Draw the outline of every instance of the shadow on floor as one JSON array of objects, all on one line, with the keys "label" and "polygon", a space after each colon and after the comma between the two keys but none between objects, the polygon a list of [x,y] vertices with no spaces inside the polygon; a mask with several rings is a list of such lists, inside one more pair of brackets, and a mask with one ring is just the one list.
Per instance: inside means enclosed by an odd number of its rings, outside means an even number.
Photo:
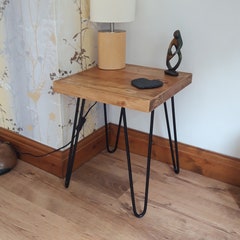
[{"label": "shadow on floor", "polygon": [[239,187],[235,187],[233,186],[228,189],[228,190],[235,200],[239,208],[240,208],[240,188]]}]

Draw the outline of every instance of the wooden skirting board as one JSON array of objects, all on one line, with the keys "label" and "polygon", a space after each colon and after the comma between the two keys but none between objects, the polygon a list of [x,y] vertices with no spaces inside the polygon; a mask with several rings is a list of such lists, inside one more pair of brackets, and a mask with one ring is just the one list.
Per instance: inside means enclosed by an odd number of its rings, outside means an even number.
[{"label": "wooden skirting board", "polygon": [[[179,144],[179,150],[180,168],[186,169],[217,180],[234,185],[240,186],[240,159],[227,156],[195,147],[180,143]],[[145,156],[147,155],[148,139],[148,134],[133,130],[128,130],[130,146],[130,152]],[[166,163],[171,164],[171,158],[169,144],[168,140],[163,138],[154,136],[153,139],[152,158]],[[111,142],[113,145],[117,131],[117,125],[110,124],[109,128],[111,133]],[[125,149],[125,144],[123,132],[123,128],[120,135],[119,144],[119,149]]]},{"label": "wooden skirting board", "polygon": [[[20,154],[20,159],[29,163],[37,167],[55,175],[59,177],[65,177],[69,149],[63,151],[59,151],[55,152],[43,157],[34,157],[30,155],[22,153],[29,153],[35,155],[43,155],[56,150],[52,148],[30,139],[15,133],[6,129],[0,128],[0,140],[10,142],[16,149]],[[100,152],[105,148],[105,132],[103,127],[95,132],[78,143],[77,149],[75,157],[75,162],[73,168],[74,169],[78,168],[80,165],[89,160]]]},{"label": "wooden skirting board", "polygon": [[[180,167],[184,169],[192,171],[208,177],[222,181],[233,185],[240,186],[240,159],[227,156],[213,152],[191,146],[185,144],[179,143],[179,149]],[[104,127],[103,127],[96,131],[95,131],[89,136],[85,138],[78,143],[74,167],[75,170],[85,162],[89,160],[100,152],[105,148],[105,134]],[[27,155],[21,154],[20,158],[27,162],[59,177],[64,177],[65,175],[68,156],[68,149],[60,152],[56,152],[44,157],[38,158]],[[2,128],[0,128],[0,140],[11,142],[17,149],[20,153],[27,152],[36,155],[41,155],[53,151],[54,149],[32,140],[15,133]],[[135,130],[129,129],[128,134],[129,132],[130,149],[132,153],[146,156],[148,143],[148,134],[140,132]],[[171,158],[168,140],[160,137],[154,136],[153,139],[152,158],[166,163],[171,164]],[[110,144],[113,145],[117,131],[117,126],[113,124],[109,124]],[[125,149],[125,145],[123,131],[121,130],[119,142],[119,149]]]}]

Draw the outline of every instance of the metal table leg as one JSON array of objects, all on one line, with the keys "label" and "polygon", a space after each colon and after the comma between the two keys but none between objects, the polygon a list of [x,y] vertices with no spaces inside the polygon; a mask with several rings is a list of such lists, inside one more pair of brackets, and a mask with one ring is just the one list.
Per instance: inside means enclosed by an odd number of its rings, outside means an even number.
[{"label": "metal table leg", "polygon": [[[123,120],[124,133],[126,150],[127,159],[128,167],[129,181],[133,211],[134,215],[139,218],[143,217],[147,211],[148,197],[149,188],[150,170],[151,161],[152,143],[153,130],[154,120],[154,111],[151,112],[150,125],[148,144],[147,164],[146,171],[145,193],[144,196],[144,205],[143,209],[139,214],[136,208],[135,194],[134,190],[133,181],[131,161],[129,142],[128,135],[127,123],[126,112],[125,108],[121,108],[121,112],[120,113],[118,129],[116,141],[113,150],[110,150],[109,145],[107,126],[107,120],[106,105],[104,105],[105,124],[106,134],[106,138],[107,148],[110,153],[116,151],[118,142],[121,124],[122,120]],[[169,142],[171,152],[173,168],[175,173],[179,173],[180,170],[179,165],[178,144],[177,139],[176,121],[175,112],[174,97],[171,98],[172,118],[173,123],[174,141],[174,147],[173,144],[169,120],[167,105],[165,101],[164,105],[165,115],[166,119]]]},{"label": "metal table leg", "polygon": [[180,171],[179,162],[178,145],[177,137],[176,122],[175,112],[174,97],[171,98],[172,117],[173,124],[174,140],[174,148],[173,145],[170,126],[169,120],[167,106],[166,101],[164,104],[165,115],[166,119],[168,135],[169,139],[169,143],[171,152],[172,161],[174,172],[178,174]]},{"label": "metal table leg", "polygon": [[[151,112],[150,122],[150,126],[148,144],[147,164],[146,171],[146,180],[145,184],[144,205],[143,210],[139,213],[137,212],[133,182],[131,160],[129,143],[128,134],[127,123],[126,112],[125,108],[121,108],[118,127],[117,135],[114,148],[110,150],[109,143],[108,131],[107,120],[107,115],[106,104],[104,104],[104,117],[105,121],[106,143],[108,152],[112,153],[116,151],[118,144],[122,119],[123,121],[124,132],[126,151],[127,161],[128,167],[129,181],[133,211],[134,215],[139,218],[143,217],[147,211],[148,197],[149,188],[150,170],[151,161],[152,143],[153,130],[154,120],[154,111]],[[77,101],[74,120],[72,135],[71,143],[68,162],[65,184],[66,189],[69,186],[74,160],[79,134],[86,120],[85,116],[83,116],[84,109],[85,103],[85,99],[83,99],[80,107],[80,100],[78,97]],[[170,127],[167,106],[165,101],[164,106],[166,120],[170,146],[173,166],[175,173],[179,173],[179,165],[178,146],[177,139],[176,122],[174,101],[174,97],[171,98],[172,114],[173,123],[174,139],[174,148],[173,146]],[[79,106],[81,111],[79,113]]]},{"label": "metal table leg", "polygon": [[117,133],[115,144],[113,148],[111,150],[109,144],[109,139],[108,126],[107,113],[106,104],[102,105],[104,106],[104,113],[105,129],[106,145],[107,150],[109,153],[113,153],[117,150],[118,144],[120,133],[121,124],[122,120],[122,110],[120,113],[118,128]]},{"label": "metal table leg", "polygon": [[149,187],[150,169],[151,158],[152,142],[153,129],[154,117],[154,111],[151,112],[150,131],[149,135],[148,154],[147,160],[146,177],[145,192],[144,203],[144,207],[141,213],[138,213],[136,208],[135,197],[133,182],[132,172],[131,161],[130,151],[127,126],[126,112],[125,108],[121,108],[119,120],[118,129],[115,144],[112,150],[111,148],[110,150],[109,143],[107,120],[107,115],[106,104],[104,104],[104,117],[105,121],[106,143],[108,152],[112,153],[116,151],[118,144],[119,137],[122,120],[123,120],[124,131],[126,150],[128,169],[129,178],[129,182],[131,194],[131,198],[133,210],[134,215],[139,218],[143,217],[145,214],[147,210],[148,194]]},{"label": "metal table leg", "polygon": [[127,126],[126,113],[125,108],[122,108],[121,110],[123,118],[125,139],[126,151],[128,166],[129,180],[131,195],[132,206],[133,208],[133,212],[136,217],[140,218],[144,216],[147,210],[148,196],[149,187],[150,169],[151,160],[152,142],[153,129],[154,119],[154,111],[151,112],[150,127],[149,135],[148,150],[147,160],[146,177],[145,187],[144,206],[142,212],[138,213],[136,208],[135,197],[133,182],[132,172],[131,163],[130,150],[128,136]]},{"label": "metal table leg", "polygon": [[[83,115],[85,103],[85,99],[82,99],[81,104],[81,108],[80,105],[80,98],[77,98],[77,102],[76,104],[74,121],[73,126],[71,142],[69,153],[67,169],[65,183],[65,187],[68,188],[69,186],[70,180],[71,178],[73,165],[76,151],[78,140],[79,134],[86,120],[86,119]],[[80,111],[79,112],[79,107],[80,107]]]}]

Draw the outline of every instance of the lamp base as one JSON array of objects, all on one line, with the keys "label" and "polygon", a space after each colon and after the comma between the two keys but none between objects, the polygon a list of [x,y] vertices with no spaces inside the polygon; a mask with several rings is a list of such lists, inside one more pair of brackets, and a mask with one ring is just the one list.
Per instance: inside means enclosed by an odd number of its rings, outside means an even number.
[{"label": "lamp base", "polygon": [[125,68],[126,50],[126,31],[119,31],[111,32],[103,31],[99,31],[98,34],[98,66],[100,69],[109,70],[114,70],[121,69]]}]

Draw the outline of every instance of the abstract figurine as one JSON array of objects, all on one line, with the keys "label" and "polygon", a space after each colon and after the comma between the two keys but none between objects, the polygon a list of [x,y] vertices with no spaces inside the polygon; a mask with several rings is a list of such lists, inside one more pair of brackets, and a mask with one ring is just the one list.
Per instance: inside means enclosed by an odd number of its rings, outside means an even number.
[{"label": "abstract figurine", "polygon": [[[181,62],[182,58],[181,50],[183,43],[181,35],[179,30],[176,30],[173,35],[174,37],[172,41],[170,43],[168,50],[166,59],[166,63],[168,70],[165,70],[165,74],[173,76],[178,76],[178,72],[176,70],[179,66]],[[175,64],[173,67],[170,62],[171,60],[176,63]]]}]

